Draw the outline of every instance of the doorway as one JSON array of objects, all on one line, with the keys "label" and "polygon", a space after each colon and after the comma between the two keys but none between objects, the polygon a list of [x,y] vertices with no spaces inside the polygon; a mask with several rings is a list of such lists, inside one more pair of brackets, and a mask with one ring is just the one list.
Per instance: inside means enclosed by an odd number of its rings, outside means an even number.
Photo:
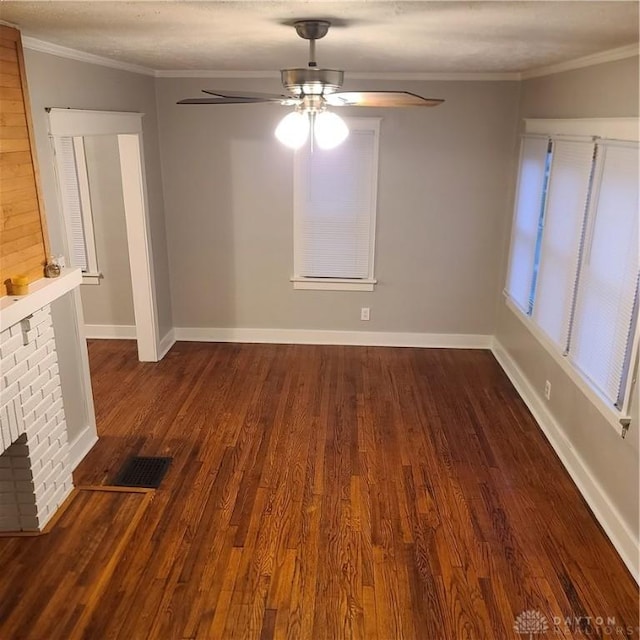
[{"label": "doorway", "polygon": [[[84,283],[99,283],[101,278],[98,262],[92,205],[88,187],[87,162],[87,150],[108,149],[119,166],[120,188],[113,198],[120,200],[124,216],[124,234],[126,238],[126,249],[120,259],[125,261],[127,252],[130,278],[130,287],[139,360],[155,362],[160,359],[154,277],[152,263],[142,145],[142,114],[136,113],[93,111],[51,108],[49,112],[49,130],[53,146],[61,207],[65,223],[65,257],[68,265],[82,267]],[[80,330],[84,332],[85,325],[79,293],[76,303]],[[104,288],[108,296],[117,296],[117,283],[111,283]],[[88,294],[85,298],[98,298],[97,294]]]}]

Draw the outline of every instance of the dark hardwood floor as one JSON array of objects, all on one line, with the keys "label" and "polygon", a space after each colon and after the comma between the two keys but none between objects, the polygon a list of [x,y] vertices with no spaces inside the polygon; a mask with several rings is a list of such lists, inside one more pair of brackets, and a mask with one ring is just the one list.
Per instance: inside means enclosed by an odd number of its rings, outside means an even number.
[{"label": "dark hardwood floor", "polygon": [[[100,441],[75,472],[76,485],[109,485],[129,454],[175,458],[166,478],[144,507],[145,495],[79,490],[51,533],[38,538],[0,539],[0,639],[139,639],[438,640],[536,638],[638,638],[638,588],[505,375],[488,351],[178,343],[160,364],[137,363],[134,341],[91,341],[90,355]],[[513,627],[523,610],[545,618],[549,629]]]}]

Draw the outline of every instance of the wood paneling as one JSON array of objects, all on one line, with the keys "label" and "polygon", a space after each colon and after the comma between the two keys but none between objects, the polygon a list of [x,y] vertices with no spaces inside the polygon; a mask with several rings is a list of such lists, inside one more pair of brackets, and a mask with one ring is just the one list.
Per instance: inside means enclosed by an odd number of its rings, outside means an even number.
[{"label": "wood paneling", "polygon": [[[505,640],[520,637],[514,630],[515,617],[524,610],[538,610],[548,619],[551,630],[540,638],[637,637],[638,589],[522,401],[489,351],[178,343],[160,364],[138,363],[134,341],[94,341],[89,348],[100,441],[75,472],[76,483],[109,484],[130,454],[174,456],[173,464],[133,534],[116,554],[113,544],[130,512],[129,502],[86,502],[57,525],[47,545],[25,547],[33,541],[0,540],[0,638],[106,638],[176,640],[343,640]],[[585,616],[614,618],[621,629],[634,628],[634,633],[585,631]],[[584,620],[554,628],[553,616]],[[104,571],[110,553],[115,568]],[[44,624],[59,615],[60,626]]]},{"label": "wood paneling", "polygon": [[[43,277],[43,268],[48,252],[48,241],[41,196],[38,183],[39,179],[35,155],[29,102],[21,43],[19,31],[0,24],[0,278],[0,296],[6,293],[5,280],[18,275],[26,275],[30,281]],[[33,230],[36,223],[39,231]]]}]

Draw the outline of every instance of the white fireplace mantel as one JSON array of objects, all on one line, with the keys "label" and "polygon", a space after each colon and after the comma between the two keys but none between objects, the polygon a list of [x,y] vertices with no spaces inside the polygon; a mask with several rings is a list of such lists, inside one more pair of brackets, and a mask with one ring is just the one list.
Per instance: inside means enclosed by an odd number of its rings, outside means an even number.
[{"label": "white fireplace mantel", "polygon": [[5,296],[0,299],[0,332],[14,325],[73,289],[82,283],[82,274],[80,268],[64,268],[58,278],[42,278],[30,284],[28,294],[20,296]]}]

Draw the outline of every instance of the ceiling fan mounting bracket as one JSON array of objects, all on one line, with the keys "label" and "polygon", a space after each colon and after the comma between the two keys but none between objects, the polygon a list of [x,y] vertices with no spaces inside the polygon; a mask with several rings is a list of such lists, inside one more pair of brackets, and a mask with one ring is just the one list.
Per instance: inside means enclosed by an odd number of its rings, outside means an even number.
[{"label": "ceiling fan mounting bracket", "polygon": [[302,20],[294,22],[294,26],[299,37],[308,40],[317,40],[323,38],[327,33],[331,24],[329,21],[323,20]]}]

